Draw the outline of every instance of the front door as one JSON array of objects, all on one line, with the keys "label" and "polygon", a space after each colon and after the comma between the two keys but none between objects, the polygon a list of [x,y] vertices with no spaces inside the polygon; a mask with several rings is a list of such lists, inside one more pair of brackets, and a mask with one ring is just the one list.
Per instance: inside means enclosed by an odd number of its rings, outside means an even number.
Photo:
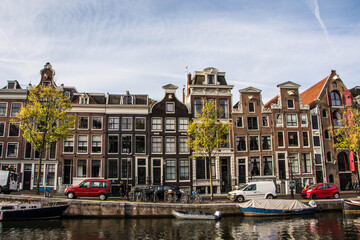
[{"label": "front door", "polygon": [[153,185],[160,185],[161,183],[161,159],[153,159]]},{"label": "front door", "polygon": [[221,178],[222,182],[221,183],[221,193],[227,192],[230,191],[229,180],[228,172],[228,168],[227,161],[229,159],[221,159]]},{"label": "front door", "polygon": [[66,159],[68,160],[64,160],[63,179],[64,177],[63,182],[63,184],[72,184],[72,173],[73,169],[72,160],[70,159]]},{"label": "front door", "polygon": [[244,159],[239,159],[238,162],[238,184],[239,186],[244,184],[245,182],[246,184],[246,160]]},{"label": "front door", "polygon": [[31,186],[31,177],[32,165],[30,164],[26,164],[24,165],[23,182],[23,190],[30,190]]},{"label": "front door", "polygon": [[146,185],[146,159],[138,159],[137,174],[138,181],[138,185]]}]

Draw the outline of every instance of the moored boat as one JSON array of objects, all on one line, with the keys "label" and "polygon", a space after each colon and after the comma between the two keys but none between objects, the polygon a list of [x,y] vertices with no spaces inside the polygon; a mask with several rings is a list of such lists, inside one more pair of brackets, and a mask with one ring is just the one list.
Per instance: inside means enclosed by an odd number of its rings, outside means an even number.
[{"label": "moored boat", "polygon": [[197,212],[199,213],[194,212],[178,211],[174,210],[173,213],[173,215],[177,218],[181,219],[200,220],[217,220],[221,218],[221,213],[220,211],[216,211],[213,215],[213,213],[209,213]]},{"label": "moored boat", "polygon": [[314,214],[318,209],[314,201],[311,202],[310,206],[300,202],[298,200],[276,199],[253,199],[251,200],[237,205],[241,210],[245,216],[282,216],[293,215],[310,214]]},{"label": "moored boat", "polygon": [[342,199],[342,201],[341,199],[343,212],[345,214],[360,214],[360,202],[358,201]]},{"label": "moored boat", "polygon": [[39,203],[27,204],[19,203],[21,204],[13,203],[2,203],[0,206],[0,221],[19,220],[45,219],[59,218],[69,206],[68,204],[62,205],[43,206],[43,205]]}]

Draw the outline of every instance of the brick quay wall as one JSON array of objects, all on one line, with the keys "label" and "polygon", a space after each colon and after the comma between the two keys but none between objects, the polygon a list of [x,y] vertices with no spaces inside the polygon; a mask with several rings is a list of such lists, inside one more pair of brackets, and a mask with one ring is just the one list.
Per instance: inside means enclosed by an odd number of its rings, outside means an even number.
[{"label": "brick quay wall", "polygon": [[[9,195],[0,194],[0,202],[29,202],[29,197],[31,202],[54,203],[60,204],[61,203],[65,203],[70,205],[64,214],[65,216],[80,217],[118,217],[122,218],[133,217],[167,217],[172,216],[172,210],[182,210],[196,212],[202,211],[203,212],[210,212],[221,211],[222,216],[231,216],[242,215],[240,210],[236,205],[238,203],[229,203],[219,202],[200,204],[163,203],[152,203],[134,202],[109,200],[103,201],[97,200],[83,200],[79,199],[75,200],[53,197],[49,198],[37,196]],[[324,200],[316,200],[317,205],[324,211],[341,211],[341,199],[326,199]]]}]

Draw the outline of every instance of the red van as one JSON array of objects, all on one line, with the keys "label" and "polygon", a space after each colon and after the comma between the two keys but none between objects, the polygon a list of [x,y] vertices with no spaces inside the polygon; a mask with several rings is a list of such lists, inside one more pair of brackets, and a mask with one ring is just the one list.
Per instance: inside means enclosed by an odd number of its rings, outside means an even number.
[{"label": "red van", "polygon": [[110,181],[107,179],[86,179],[78,185],[76,186],[66,188],[64,193],[68,198],[73,199],[84,196],[85,197],[99,197],[100,200],[105,200],[108,198],[107,197],[111,196],[111,190]]}]

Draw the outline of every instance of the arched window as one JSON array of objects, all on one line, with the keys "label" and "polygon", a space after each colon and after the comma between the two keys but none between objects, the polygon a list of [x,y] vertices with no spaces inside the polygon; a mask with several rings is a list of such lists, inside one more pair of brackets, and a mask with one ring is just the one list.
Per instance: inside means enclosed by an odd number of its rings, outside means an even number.
[{"label": "arched window", "polygon": [[334,106],[340,106],[342,105],[341,100],[340,94],[336,91],[332,91],[331,94],[331,105]]},{"label": "arched window", "polygon": [[332,81],[332,86],[335,87],[337,87],[337,84],[335,80],[333,83]]},{"label": "arched window", "polygon": [[326,157],[327,161],[330,162],[331,162],[331,152],[327,152]]},{"label": "arched window", "polygon": [[335,126],[343,126],[342,121],[342,116],[339,111],[335,111],[333,114],[334,127]]},{"label": "arched window", "polygon": [[340,154],[339,152],[337,159],[338,157],[338,167],[339,171],[349,171],[350,169],[348,156],[345,152],[341,152]]}]

